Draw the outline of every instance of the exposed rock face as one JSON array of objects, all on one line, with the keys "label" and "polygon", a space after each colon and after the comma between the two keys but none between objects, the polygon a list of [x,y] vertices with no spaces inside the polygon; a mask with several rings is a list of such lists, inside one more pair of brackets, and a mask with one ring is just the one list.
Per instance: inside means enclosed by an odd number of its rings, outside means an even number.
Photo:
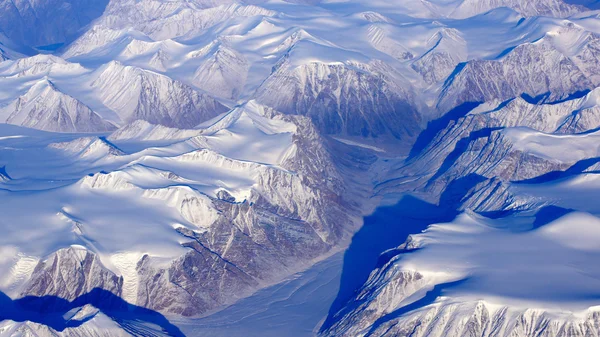
[{"label": "exposed rock face", "polygon": [[257,92],[257,101],[288,114],[298,114],[310,117],[318,128],[327,134],[372,137],[389,135],[398,139],[411,139],[419,132],[420,116],[407,100],[408,93],[402,87],[391,80],[377,65],[369,66],[357,64],[353,65],[315,63],[294,67],[284,61]]},{"label": "exposed rock face", "polygon": [[137,271],[141,276],[139,280],[140,290],[137,295],[137,301],[140,305],[165,312],[169,312],[187,316],[197,315],[231,300],[230,296],[232,292],[241,295],[258,285],[255,281],[238,268],[197,243],[193,243],[188,246],[195,250],[187,254],[167,269],[156,269],[148,266],[148,257],[143,258],[138,264]]},{"label": "exposed rock face", "polygon": [[170,128],[160,125],[155,125],[142,120],[138,120],[124,126],[112,133],[109,137],[110,140],[118,141],[121,140],[130,140],[135,139],[148,141],[153,140],[169,139],[176,140],[185,140],[200,134],[200,130]]},{"label": "exposed rock face", "polygon": [[[448,156],[429,182],[429,188],[439,184],[444,187],[455,179],[472,174],[476,174],[490,178],[497,177],[506,181],[516,181],[530,179],[552,171],[565,170],[576,162],[560,163],[523,152],[515,148],[511,142],[507,141],[501,132],[493,131],[488,134],[484,131],[471,133],[468,137],[461,139],[454,150]],[[439,190],[435,186],[433,190]]]},{"label": "exposed rock face", "polygon": [[[371,45],[378,50],[391,56],[399,60],[412,60],[415,56],[409,49],[393,39],[393,35],[377,24],[373,24],[368,26],[368,35]],[[370,22],[386,22],[386,19],[378,13],[362,13],[364,19]]]},{"label": "exposed rock face", "polygon": [[536,42],[517,46],[505,56],[499,60],[476,60],[464,63],[458,66],[454,74],[447,79],[439,99],[439,107],[445,112],[465,102],[485,102],[496,99],[505,100],[526,94],[532,97],[544,96],[546,100],[555,101],[563,99],[574,93],[594,88],[598,83],[596,68],[598,63],[598,47],[599,39],[596,35],[580,31],[575,28],[566,27],[556,34],[571,35],[576,39],[582,39],[581,45],[577,47],[575,53],[569,52],[562,52],[556,41],[557,37],[549,35]]},{"label": "exposed rock face", "polygon": [[127,122],[138,120],[144,120],[154,124],[183,128],[191,128],[226,111],[225,107],[210,96],[199,93],[189,86],[165,76],[129,66],[124,66],[117,62],[111,62],[100,70],[99,76],[91,85],[99,94],[105,105],[118,112],[122,119]]},{"label": "exposed rock face", "polygon": [[[561,216],[573,210],[554,206],[563,196],[544,197],[520,192],[535,185],[569,184],[572,178],[596,172],[598,165],[598,154],[594,146],[588,150],[576,150],[566,144],[583,145],[584,139],[596,136],[598,128],[596,61],[597,37],[580,31],[578,27],[568,24],[564,28],[548,34],[538,41],[518,46],[495,60],[479,60],[462,63],[445,82],[441,96],[440,106],[444,109],[456,108],[438,120],[432,121],[419,138],[408,159],[391,170],[392,176],[377,187],[379,194],[403,192],[414,193],[453,211],[476,212],[496,236],[501,237],[504,231],[523,233],[545,232],[536,226],[553,226],[554,222],[539,222],[548,207]],[[594,308],[571,315],[561,315],[542,304],[537,308],[535,303],[514,304],[511,298],[499,298],[482,291],[471,297],[461,297],[463,288],[455,293],[439,290],[454,280],[470,281],[469,276],[452,274],[451,263],[443,262],[431,270],[426,262],[410,256],[431,248],[419,241],[430,232],[444,227],[446,239],[451,236],[449,228],[456,224],[456,219],[447,227],[438,224],[432,225],[421,234],[409,236],[404,245],[383,253],[377,266],[363,285],[346,305],[333,316],[333,324],[324,327],[323,336],[598,336],[598,313]],[[476,232],[485,226],[464,226],[457,246],[464,244],[465,233],[472,230]],[[546,151],[554,143],[541,141],[545,137],[557,143],[562,142],[557,151]],[[469,262],[467,275],[478,268]],[[429,69],[422,73],[430,75],[437,71]],[[533,225],[525,218],[535,216]],[[442,77],[427,81],[433,83],[441,81]],[[508,247],[505,254],[519,249]],[[436,256],[437,261],[443,260],[443,253]],[[413,65],[413,69],[420,73],[421,68]],[[464,102],[485,102],[476,105]],[[570,246],[585,249],[575,243]],[[522,280],[518,276],[515,285]]]},{"label": "exposed rock face", "polygon": [[[223,190],[218,199],[195,196],[188,193],[176,207],[191,220],[197,214],[208,214],[199,221],[209,225],[200,231],[192,231],[180,229],[180,233],[191,241],[184,245],[192,250],[166,267],[153,267],[152,258],[146,256],[138,263],[137,270],[140,276],[137,304],[157,310],[191,316],[197,315],[248,294],[258,286],[268,283],[296,269],[299,263],[303,264],[325,253],[347,234],[345,228],[353,227],[351,218],[342,212],[347,207],[340,198],[343,192],[342,181],[310,121],[300,117],[285,117],[295,122],[301,130],[294,140],[296,151],[281,165],[295,173],[258,166],[257,187],[246,201],[239,203]],[[215,158],[214,160],[229,160],[228,165],[241,165],[232,160]],[[330,177],[324,178],[322,170],[329,171]]]},{"label": "exposed rock face", "polygon": [[103,137],[98,138],[94,137],[87,137],[85,138],[80,138],[73,141],[61,143],[54,143],[49,145],[50,148],[56,149],[78,157],[84,159],[91,159],[95,160],[115,158],[124,154],[123,152],[110,143]]},{"label": "exposed rock face", "polygon": [[214,54],[197,69],[194,75],[194,82],[198,87],[219,97],[230,99],[236,99],[241,92],[246,81],[248,74],[249,65],[244,56],[232,49],[220,46]]},{"label": "exposed rock face", "polygon": [[1,72],[2,76],[22,78],[20,77],[37,76],[49,76],[57,73],[72,72],[74,75],[86,70],[80,65],[81,64],[68,62],[59,57],[52,55],[39,54],[34,56],[19,58],[6,63],[8,66],[3,68]]},{"label": "exposed rock face", "polygon": [[531,309],[527,310],[518,310],[495,305],[491,306],[484,302],[463,302],[455,303],[449,301],[425,307],[402,317],[390,320],[371,330],[332,331],[330,335],[341,336],[428,336],[482,336],[486,337],[497,336],[512,336],[525,337],[542,336],[546,337],[555,336],[565,337],[570,336],[576,337],[595,336],[599,333],[598,327],[599,313],[594,311],[589,311],[584,318],[571,320],[555,316],[542,310]]},{"label": "exposed rock face", "polygon": [[428,51],[413,62],[411,66],[413,70],[422,75],[425,82],[430,85],[436,83],[446,80],[452,73],[458,64],[467,61],[467,44],[461,35],[460,32],[454,29],[442,29],[432,36],[428,42]]},{"label": "exposed rock face", "polygon": [[192,3],[185,1],[172,1],[166,2],[150,0],[142,1],[111,1],[101,19],[95,24],[118,29],[132,27],[156,40],[160,40],[197,34],[219,23],[231,18],[261,15],[274,15],[275,13],[257,6],[249,5],[242,5],[230,0],[218,1],[196,1]]},{"label": "exposed rock face", "polygon": [[396,175],[401,176],[411,176],[418,171],[418,178],[405,185],[402,181],[391,179],[378,187],[383,191],[393,190],[399,184],[408,189],[425,189],[428,195],[439,195],[452,181],[473,174],[490,179],[497,178],[506,182],[531,179],[553,171],[564,171],[578,162],[593,157],[593,151],[588,154],[582,153],[576,158],[564,161],[553,158],[542,157],[538,154],[525,152],[518,145],[518,141],[508,137],[507,131],[524,127],[546,133],[561,135],[594,131],[597,127],[599,114],[596,102],[597,91],[595,90],[582,97],[559,103],[537,104],[530,103],[521,97],[503,102],[490,102],[478,106],[470,105],[457,110],[463,116],[447,117],[431,123],[427,131],[422,134],[406,164]]},{"label": "exposed rock face", "polygon": [[[209,227],[200,232],[180,230],[182,234],[193,241],[185,245],[193,250],[166,268],[153,268],[150,257],[145,257],[137,265],[140,281],[137,304],[157,310],[176,313],[188,316],[200,314],[210,309],[232,301],[249,293],[261,284],[267,283],[295,269],[299,261],[308,261],[326,252],[342,236],[340,220],[349,223],[351,219],[345,218],[335,200],[329,200],[313,194],[320,191],[307,189],[298,179],[295,183],[286,180],[293,177],[286,173],[279,174],[275,171],[267,172],[264,181],[259,178],[259,191],[244,203],[216,200],[198,199],[191,196],[186,197],[180,205],[180,211],[191,216],[207,212],[199,209],[207,207],[217,210]],[[288,189],[296,195],[294,200],[285,194]],[[306,195],[306,201],[297,197]],[[206,223],[206,217],[201,221]]]},{"label": "exposed rock face", "polygon": [[[31,277],[23,291],[22,296],[56,296],[56,302],[40,300],[40,304],[47,306],[45,310],[60,310],[64,305],[63,300],[71,301],[82,298],[91,293],[95,289],[102,289],[117,296],[121,295],[123,280],[104,267],[97,256],[83,248],[72,247],[59,250],[46,260],[39,263],[35,268]],[[95,298],[88,301],[102,301],[102,298]],[[110,302],[110,297],[105,300]]]},{"label": "exposed rock face", "polygon": [[[547,292],[548,288],[532,289],[530,281],[536,284],[539,276],[529,279],[528,273],[546,273],[547,253],[539,251],[557,249],[552,245],[546,246],[548,234],[560,227],[571,229],[580,221],[587,223],[598,221],[594,216],[581,214],[564,215],[540,228],[523,227],[516,223],[504,228],[507,219],[494,220],[466,211],[450,223],[432,225],[421,233],[409,236],[403,244],[381,256],[376,268],[371,272],[368,279],[342,310],[338,311],[332,324],[325,326],[322,335],[327,336],[569,336],[595,336],[599,333],[597,321],[600,316],[596,308],[584,304],[580,309],[564,311],[548,305],[545,300],[552,298],[563,282],[553,283],[559,286]],[[566,272],[576,280],[578,273],[567,268],[548,274],[554,277]],[[497,257],[505,255],[512,256],[505,260],[498,259],[491,265],[484,262],[489,255]],[[587,247],[575,244],[573,248],[592,253]],[[523,293],[516,289],[523,286],[530,291]],[[577,240],[596,234],[584,233]],[[449,250],[436,251],[436,247],[445,247]],[[540,256],[531,259],[515,261],[536,255]],[[434,252],[431,260],[423,257]],[[520,270],[520,262],[529,267]],[[513,240],[517,240],[515,247],[510,247]],[[494,284],[493,289],[485,288]],[[507,218],[516,222],[517,218]],[[534,295],[546,294],[538,298]]]},{"label": "exposed rock face", "polygon": [[78,327],[73,327],[58,331],[42,324],[30,322],[20,322],[4,321],[0,326],[0,335],[10,337],[14,336],[33,337],[113,337],[127,337],[132,335],[107,317],[98,315],[91,321]]},{"label": "exposed rock face", "polygon": [[378,318],[387,313],[394,310],[401,302],[425,286],[427,281],[419,272],[394,270],[394,266],[390,265],[391,270],[382,271],[379,275],[376,275],[377,279],[371,277],[367,282],[363,290],[357,295],[354,303],[355,309],[348,313],[342,311],[337,315],[343,315],[337,317],[339,323],[321,333],[325,336],[340,336],[365,335]]},{"label": "exposed rock face", "polygon": [[496,8],[504,7],[508,7],[526,16],[543,16],[566,17],[584,10],[582,7],[568,4],[563,1],[557,0],[546,0],[531,2],[523,2],[516,0],[486,0],[482,1],[472,0],[466,0],[459,2],[458,6],[451,12],[450,17],[463,18],[486,12]]},{"label": "exposed rock face", "polygon": [[[597,312],[589,312],[586,318],[574,321],[557,319],[541,310],[526,310],[521,312],[504,308],[497,310],[487,307],[483,302],[450,305],[427,312],[426,315],[434,320],[441,321],[442,317],[464,310],[472,313],[467,322],[449,322],[452,328],[443,327],[444,331],[450,331],[467,336],[491,336],[496,331],[504,331],[505,335],[529,337],[530,336],[556,336],[560,337],[567,336],[592,336],[598,334],[598,322],[599,316]],[[427,327],[423,326],[421,334],[417,333],[416,336],[440,336],[442,326],[433,327],[436,324],[431,324]],[[397,331],[398,335],[403,336],[403,332]],[[404,331],[409,331],[409,327]]]},{"label": "exposed rock face", "polygon": [[[208,231],[201,234],[186,232],[181,233],[195,240],[185,245],[193,250],[165,269],[151,270],[146,267],[147,257],[138,264],[138,272],[142,275],[148,275],[140,280],[141,289],[138,295],[138,302],[142,305],[158,310],[176,313],[188,316],[201,314],[207,310],[232,301],[249,293],[258,286],[284,273],[286,268],[292,269],[297,262],[308,259],[326,251],[329,246],[320,241],[316,234],[301,221],[286,219],[254,205],[219,202],[216,206],[223,215],[216,220]],[[158,294],[169,294],[169,296],[155,296]]]},{"label": "exposed rock face", "polygon": [[0,115],[7,116],[5,122],[11,124],[34,128],[47,131],[68,132],[99,132],[117,129],[114,125],[106,121],[84,104],[72,97],[59,91],[50,81],[44,80],[34,85],[27,93],[20,97],[10,105],[0,109]]},{"label": "exposed rock face", "polygon": [[[36,268],[23,290],[21,296],[40,296],[49,295],[68,300],[73,300],[96,288],[104,289],[136,305],[165,313],[195,316],[230,303],[306,266],[327,253],[355,229],[354,208],[342,198],[346,193],[343,180],[323,140],[308,117],[284,115],[254,103],[231,112],[217,123],[204,130],[178,130],[154,126],[138,121],[107,138],[87,137],[61,143],[52,143],[47,147],[81,163],[87,162],[114,169],[84,176],[73,188],[79,193],[112,196],[119,194],[130,195],[145,202],[162,202],[179,222],[172,229],[185,249],[183,254],[169,259],[152,253],[135,255],[125,261],[111,258],[102,260],[92,252],[73,248],[58,252]],[[260,134],[257,142],[266,140],[260,137],[276,137],[289,143],[275,163],[262,163],[233,159],[206,147],[230,130],[253,135]],[[189,168],[205,169],[210,166],[251,180],[248,190],[241,193],[225,184],[213,192],[200,191],[202,184],[191,179]],[[162,141],[161,135],[177,138],[177,133],[184,139],[160,150],[150,149],[132,154],[124,153],[112,142],[154,139],[145,137],[149,129],[157,131],[152,135]],[[60,216],[73,224],[73,232],[87,243],[86,226],[93,226],[62,210]],[[153,168],[160,159],[174,166],[174,172]]]},{"label": "exposed rock face", "polygon": [[[49,135],[31,129],[13,136],[14,126],[3,126],[10,135],[0,135],[0,165],[6,161],[13,178],[0,168],[0,220],[17,218],[10,209],[13,204],[41,216],[39,228],[23,227],[48,235],[52,244],[24,253],[0,240],[0,269],[9,271],[9,277],[0,276],[0,285],[18,295],[36,305],[57,312],[72,300],[83,304],[64,318],[89,322],[62,330],[30,321],[0,322],[0,335],[125,336],[131,326],[89,305],[95,303],[125,307],[125,302],[172,315],[197,316],[229,304],[326,256],[355,231],[355,210],[375,202],[360,199],[374,188],[373,200],[398,193],[415,194],[456,212],[495,216],[513,212],[532,218],[545,201],[517,193],[516,185],[569,172],[594,174],[600,166],[595,141],[599,134],[600,39],[593,14],[575,15],[583,9],[558,0],[436,0],[408,2],[290,0],[283,3],[259,0],[160,0],[60,1],[22,0],[0,3],[0,30],[19,43],[12,45],[0,35],[0,121],[31,128],[65,133],[118,131],[108,136]],[[414,234],[402,245],[385,252],[368,279],[322,333],[331,336],[467,336],[490,337],[599,336],[600,314],[590,311],[586,318],[556,317],[554,313],[456,297],[412,305],[447,278],[448,264],[434,270],[400,264],[401,258],[426,248]],[[100,234],[113,223],[131,225],[132,233],[154,239],[123,248],[126,238]],[[42,54],[18,59],[16,49],[33,55],[32,46],[67,42],[77,39],[60,51],[63,58]],[[542,141],[552,137],[570,143],[570,137],[580,142],[564,155]],[[351,190],[353,179],[368,181],[367,192]],[[394,157],[407,149],[416,139],[416,146],[407,159]],[[422,133],[424,120],[439,117]],[[36,164],[45,170],[39,176],[32,173]],[[141,329],[137,335],[154,335],[154,331]],[[475,232],[472,227],[456,235]]]},{"label": "exposed rock face", "polygon": [[517,196],[512,193],[509,188],[510,184],[500,178],[486,179],[488,180],[481,179],[482,181],[466,191],[462,191],[461,199],[455,201],[461,206],[458,209],[462,211],[466,210],[470,210],[481,213],[503,211],[513,211],[526,210],[533,207],[534,201],[529,198]]}]

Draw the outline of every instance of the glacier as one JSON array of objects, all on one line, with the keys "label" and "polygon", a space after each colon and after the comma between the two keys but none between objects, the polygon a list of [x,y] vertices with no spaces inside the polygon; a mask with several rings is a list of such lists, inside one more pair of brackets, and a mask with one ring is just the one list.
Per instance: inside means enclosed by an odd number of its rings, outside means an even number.
[{"label": "glacier", "polygon": [[600,190],[600,23],[597,1],[579,0],[385,0],[29,0],[0,2],[0,336],[370,336],[587,337],[600,335],[598,248],[600,211],[596,201]]}]

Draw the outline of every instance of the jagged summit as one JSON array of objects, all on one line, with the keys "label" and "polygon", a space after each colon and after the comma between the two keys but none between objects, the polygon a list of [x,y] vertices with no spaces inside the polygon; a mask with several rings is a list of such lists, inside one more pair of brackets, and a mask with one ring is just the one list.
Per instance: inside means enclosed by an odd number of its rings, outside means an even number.
[{"label": "jagged summit", "polygon": [[365,12],[358,13],[353,15],[369,22],[376,23],[380,22],[389,23],[393,22],[393,20],[380,13],[372,11],[367,11]]},{"label": "jagged summit", "polygon": [[191,128],[226,111],[225,107],[213,98],[197,91],[191,87],[163,75],[136,67],[124,65],[117,61],[111,61],[96,72],[96,78],[91,84],[91,88],[99,93],[99,97],[105,105],[117,113],[122,121],[129,122],[139,119],[152,123],[172,127]]},{"label": "jagged summit", "polygon": [[458,30],[449,28],[443,28],[433,34],[427,42],[427,51],[422,55],[415,59],[411,66],[413,70],[422,75],[426,83],[431,84],[438,83],[445,80],[449,77],[459,64],[468,60],[467,42],[463,38]]},{"label": "jagged summit", "polygon": [[420,118],[407,99],[408,92],[403,91],[402,85],[382,69],[378,69],[378,65],[354,64],[331,64],[316,62],[296,67],[286,61],[263,84],[257,93],[257,101],[287,114],[300,114],[309,116],[320,129],[329,134],[370,137],[376,137],[388,135],[398,139],[409,139],[415,136],[419,128]]},{"label": "jagged summit", "polygon": [[85,71],[85,70],[80,64],[68,62],[61,58],[53,55],[45,55],[39,54],[34,56],[21,58],[7,62],[5,66],[0,68],[0,73],[4,76],[26,77],[35,76],[49,76],[55,74],[71,74],[75,75]]},{"label": "jagged summit", "polygon": [[99,57],[117,53],[120,49],[125,55],[137,52],[141,49],[152,45],[153,40],[146,35],[132,28],[124,29],[115,29],[103,26],[93,26],[90,30],[86,31],[82,36],[68,46],[61,56],[66,59],[93,57]]},{"label": "jagged summit", "polygon": [[[506,1],[490,0],[476,1],[478,0],[464,0],[457,2],[459,6],[455,6],[449,16],[455,18],[463,18],[486,12],[495,8],[502,7],[508,7],[526,16],[545,16],[566,17],[586,10],[580,6],[572,5],[560,0],[545,0],[529,2],[524,2],[513,0]],[[434,4],[438,1],[429,1]]]},{"label": "jagged summit", "polygon": [[115,145],[104,137],[91,137],[79,138],[72,141],[61,143],[54,143],[49,145],[50,148],[56,149],[75,156],[84,160],[108,160],[120,156],[125,155],[125,153]]},{"label": "jagged summit", "polygon": [[235,99],[241,94],[247,78],[250,65],[243,55],[230,48],[220,45],[209,59],[205,60],[201,66],[195,71],[193,81],[200,88],[218,97],[222,97],[228,99]]},{"label": "jagged summit", "polygon": [[48,79],[44,78],[36,83],[23,95],[18,98],[7,106],[0,109],[0,115],[6,123],[30,127],[42,130],[62,132],[97,132],[114,130],[115,126],[111,123],[106,121],[87,106],[76,99],[62,92]]},{"label": "jagged summit", "polygon": [[199,335],[256,336],[591,337],[600,335],[598,254],[600,173],[600,27],[598,14],[574,0],[370,0],[19,0],[0,3],[0,336],[54,336]]}]

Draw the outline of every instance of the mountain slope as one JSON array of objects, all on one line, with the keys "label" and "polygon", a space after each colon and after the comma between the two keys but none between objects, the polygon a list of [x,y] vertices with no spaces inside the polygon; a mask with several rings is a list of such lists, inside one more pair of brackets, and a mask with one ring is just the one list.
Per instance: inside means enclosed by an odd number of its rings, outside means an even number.
[{"label": "mountain slope", "polygon": [[[0,335],[46,336],[169,335],[200,334],[235,336],[242,324],[242,335],[264,330],[264,336],[477,336],[481,337],[598,336],[598,253],[600,134],[600,29],[597,12],[563,0],[431,0],[425,1],[306,0],[115,0],[105,1],[26,0],[0,3],[0,100]],[[304,270],[342,250],[326,272]]]},{"label": "mountain slope", "polygon": [[31,87],[27,93],[23,95],[6,107],[0,108],[0,116],[3,116],[3,121],[7,123],[49,131],[66,132],[98,132],[114,130],[116,127],[112,124],[104,120],[96,113],[79,101],[72,97],[61,92],[55,87],[53,83],[47,80],[42,80]]},{"label": "mountain slope", "polygon": [[91,83],[91,87],[98,92],[99,97],[106,106],[117,112],[123,121],[130,122],[139,119],[155,124],[184,128],[191,128],[220,114],[227,110],[224,106],[208,95],[200,93],[187,85],[156,73],[129,66],[125,66],[117,62],[111,62],[98,70],[97,78]]},{"label": "mountain slope", "polygon": [[198,68],[194,74],[194,82],[198,87],[219,97],[230,99],[234,99],[239,96],[247,79],[249,67],[248,63],[244,56],[229,48],[219,46],[215,53]]},{"label": "mountain slope", "polygon": [[[450,109],[465,102],[483,102],[495,99],[504,100],[526,94],[532,97],[543,97],[549,100],[561,100],[577,92],[592,89],[598,84],[595,69],[598,57],[597,51],[598,36],[573,28],[571,24],[533,43],[520,45],[511,50],[507,55],[498,60],[468,62],[456,68],[455,73],[449,77],[440,96],[440,104],[443,109]],[[564,40],[574,38],[583,42],[579,45],[568,48],[568,52],[564,51]]]},{"label": "mountain slope", "polygon": [[[9,181],[13,190],[1,191],[7,217],[18,216],[14,211],[36,198],[29,224],[20,228],[20,232],[44,236],[43,244],[11,254],[6,263],[11,287],[0,289],[17,298],[28,296],[51,296],[71,300],[103,288],[103,296],[123,298],[132,304],[157,311],[187,316],[196,316],[232,302],[305,266],[327,253],[348,236],[354,226],[353,209],[342,198],[344,191],[342,179],[319,135],[307,118],[287,116],[253,102],[235,109],[201,130],[179,131],[183,138],[177,139],[168,131],[165,138],[152,139],[137,131],[144,122],[138,121],[106,138],[70,136],[69,141],[49,144],[43,149],[28,146],[28,142],[49,142],[57,135],[36,133],[36,141],[26,138],[7,150],[7,158],[21,158],[7,162],[19,175]],[[16,190],[27,187],[39,177],[31,176],[33,169],[57,180],[61,187],[40,190],[32,196],[20,195]],[[22,256],[35,256],[33,265],[21,274],[15,274]],[[125,228],[128,240],[116,240],[122,233],[118,228]],[[39,229],[33,222],[46,221],[50,226]],[[17,233],[11,232],[2,244],[14,240]],[[37,153],[37,160],[28,161],[32,153]],[[60,310],[59,301],[52,310]]]},{"label": "mountain slope", "polygon": [[419,129],[420,117],[408,101],[404,89],[384,74],[382,69],[377,68],[381,65],[313,63],[296,67],[284,61],[257,92],[257,100],[288,114],[297,114],[309,116],[318,128],[327,134],[368,137],[391,136],[398,139],[409,139],[415,136]]}]

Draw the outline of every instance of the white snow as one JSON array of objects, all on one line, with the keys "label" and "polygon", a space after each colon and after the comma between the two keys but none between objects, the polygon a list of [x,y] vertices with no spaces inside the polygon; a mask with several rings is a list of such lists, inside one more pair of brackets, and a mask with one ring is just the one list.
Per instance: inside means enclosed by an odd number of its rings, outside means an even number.
[{"label": "white snow", "polygon": [[600,132],[596,132],[576,135],[558,135],[542,133],[531,129],[523,128],[508,128],[502,131],[513,144],[515,148],[526,153],[532,154],[541,158],[567,163],[573,163],[583,159],[600,157]]},{"label": "white snow", "polygon": [[[525,231],[517,231],[505,228],[499,223],[467,213],[460,216],[452,223],[432,225],[422,234],[413,236],[421,249],[400,258],[396,268],[420,271],[433,285],[465,279],[466,283],[445,290],[444,295],[454,298],[477,300],[482,299],[497,304],[525,308],[545,308],[553,310],[566,310],[583,311],[596,304],[600,275],[600,269],[588,262],[599,258],[600,250],[596,244],[600,238],[600,219],[588,213],[571,213],[537,229]],[[440,279],[438,271],[444,271],[445,277]]]},{"label": "white snow", "polygon": [[[0,279],[1,291],[13,292],[31,271],[37,260],[42,259],[60,248],[79,245],[99,255],[103,264],[117,274],[124,276],[124,297],[134,302],[137,286],[135,266],[145,253],[166,263],[186,253],[181,244],[189,240],[174,230],[182,226],[200,232],[206,231],[219,215],[207,195],[215,198],[218,191],[226,190],[239,202],[248,199],[260,176],[271,170],[281,170],[278,166],[294,146],[291,139],[297,130],[295,125],[280,118],[268,118],[264,107],[253,102],[235,109],[201,129],[187,131],[154,126],[146,122],[136,122],[121,129],[108,138],[43,132],[0,124],[3,145],[11,146],[1,148],[0,165],[5,166],[13,179],[4,183],[9,188],[0,190],[0,227],[4,231],[0,241],[3,259],[0,263],[4,276]],[[121,151],[119,143],[129,152]]]},{"label": "white snow", "polygon": [[[16,297],[38,262],[62,247],[77,247],[77,252],[93,251],[107,268],[123,278],[123,297],[134,304],[139,288],[136,265],[145,254],[165,265],[189,251],[181,245],[190,240],[177,231],[184,229],[203,236],[222,215],[213,203],[219,191],[227,191],[240,204],[271,188],[263,197],[275,199],[274,205],[319,224],[318,213],[298,206],[297,202],[327,197],[303,185],[308,178],[282,167],[298,153],[298,127],[291,120],[254,100],[265,83],[275,83],[269,96],[297,103],[297,94],[314,95],[316,104],[342,104],[340,96],[362,104],[361,97],[352,97],[351,82],[331,90],[319,86],[337,75],[328,69],[343,65],[357,84],[365,74],[386,96],[407,98],[421,117],[421,125],[445,112],[438,104],[447,81],[461,63],[477,60],[506,61],[515,46],[540,50],[534,57],[568,60],[586,76],[574,78],[574,83],[600,83],[594,60],[600,26],[597,15],[558,0],[424,0],[420,1],[378,0],[267,1],[201,0],[110,0],[103,14],[83,27],[75,40],[52,54],[37,54],[0,34],[0,122],[14,125],[0,124],[0,168],[5,166],[10,179],[0,175],[0,290]],[[600,271],[596,266],[600,253],[600,206],[596,204],[600,182],[597,173],[589,172],[539,184],[509,184],[511,192],[531,198],[534,206],[555,205],[579,210],[536,229],[522,227],[523,219],[491,220],[467,211],[451,223],[436,224],[414,238],[422,248],[395,261],[397,268],[420,272],[426,278],[426,285],[401,303],[416,300],[437,284],[463,279],[467,281],[443,294],[464,301],[484,299],[490,305],[545,308],[573,312],[597,305]],[[341,260],[340,256],[205,319],[180,322],[190,334],[225,335],[308,335],[325,315],[336,289]],[[512,109],[503,122],[511,125],[513,118],[537,123],[536,128],[508,127],[500,132],[512,149],[563,165],[600,156],[600,131],[581,132],[568,130],[570,124],[581,120],[588,131],[600,123],[595,117],[600,95],[597,88],[585,97],[551,105],[533,105],[518,97],[506,104],[495,98],[470,113],[486,119],[502,109]],[[336,135],[338,142],[371,151],[373,155],[390,156],[397,144]],[[91,325],[114,327],[89,307],[69,314],[92,318]],[[0,328],[12,333],[20,324],[5,322]],[[369,172],[366,179],[378,181],[385,172]],[[390,168],[386,158],[375,165],[375,170]],[[62,39],[60,34],[49,29],[47,40]],[[403,183],[408,186],[420,179],[411,177]],[[330,184],[329,176],[313,184]],[[52,28],[65,22],[48,23]]]}]

